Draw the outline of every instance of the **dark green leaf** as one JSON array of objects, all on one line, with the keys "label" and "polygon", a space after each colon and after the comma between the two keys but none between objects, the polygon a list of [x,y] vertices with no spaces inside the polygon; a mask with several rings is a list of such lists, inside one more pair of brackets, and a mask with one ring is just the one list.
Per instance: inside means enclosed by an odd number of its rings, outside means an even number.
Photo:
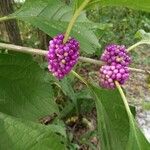
[{"label": "dark green leaf", "polygon": [[75,104],[70,101],[67,101],[65,104],[65,105],[62,110],[60,114],[60,118],[72,117],[70,116],[75,115],[76,115]]},{"label": "dark green leaf", "polygon": [[92,0],[89,4],[89,6],[97,5],[99,4],[101,6],[120,6],[127,7],[133,9],[146,11],[150,12],[150,1],[148,0]]},{"label": "dark green leaf", "polygon": [[109,90],[101,89],[92,85],[91,84],[90,88],[95,98],[97,110],[98,124],[99,133],[101,144],[101,148],[105,150],[148,150],[150,145],[149,144],[142,133],[138,128],[136,124],[133,119],[134,125],[134,129],[130,122],[125,108],[123,102],[119,93],[117,90],[112,90],[114,91]]},{"label": "dark green leaf", "polygon": [[17,119],[13,117],[11,117],[2,113],[0,113],[0,136],[1,134],[0,143],[0,149],[3,150],[66,150],[64,138],[56,134],[55,132],[58,132],[59,134],[58,127],[56,126],[45,126],[34,123],[28,121],[24,121],[20,119]]},{"label": "dark green leaf", "polygon": [[72,86],[71,79],[68,77],[66,77],[58,83],[60,84],[62,90],[66,96],[68,96],[75,104],[77,100],[76,97],[74,90]]},{"label": "dark green leaf", "polygon": [[53,96],[53,90],[49,82],[46,81],[46,78],[47,74],[41,69],[37,63],[33,61],[30,57],[26,55],[4,54],[0,54],[0,108],[0,112],[1,112],[14,116],[36,121],[42,117],[53,114],[54,112],[58,113],[58,109],[57,106],[54,101]]},{"label": "dark green leaf", "polygon": [[63,92],[69,99],[67,99],[66,105],[63,109],[61,113],[61,117],[62,115],[63,117],[67,115],[72,113],[74,111],[74,107],[76,109],[76,113],[80,113],[78,112],[79,110],[78,102],[73,88],[72,86],[71,77],[72,76],[68,77],[70,76],[66,77],[58,83],[60,84],[60,85]]},{"label": "dark green leaf", "polygon": [[77,99],[92,99],[92,97],[90,93],[89,89],[83,89],[85,90],[81,90],[77,92],[76,91],[76,95]]},{"label": "dark green leaf", "polygon": [[[30,23],[36,27],[40,28],[42,30],[48,34],[53,37],[54,36],[59,33],[64,33],[66,30],[70,20],[73,13],[72,9],[68,6],[61,2],[57,0],[35,0],[27,0],[26,2],[21,9],[12,15],[19,19]],[[77,22],[74,26],[71,32],[71,35],[80,41],[81,46],[81,50],[85,51],[85,52],[90,54],[94,52],[95,52],[96,48],[100,47],[98,40],[93,32],[91,28],[92,24],[86,17],[84,12],[82,14],[77,21]]]}]

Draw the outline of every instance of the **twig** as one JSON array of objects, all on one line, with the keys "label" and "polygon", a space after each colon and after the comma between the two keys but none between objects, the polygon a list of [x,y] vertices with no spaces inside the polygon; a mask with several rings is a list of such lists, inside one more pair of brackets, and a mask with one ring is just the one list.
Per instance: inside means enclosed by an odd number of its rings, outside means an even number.
[{"label": "twig", "polygon": [[11,16],[5,16],[0,18],[0,22],[7,21],[8,20],[15,19],[14,15],[13,17]]},{"label": "twig", "polygon": [[126,109],[129,120],[131,130],[133,131],[132,136],[137,143],[138,146],[140,150],[142,150],[141,145],[139,141],[139,137],[137,135],[137,128],[136,123],[134,119],[133,115],[131,111],[126,97],[120,85],[116,80],[115,83],[115,84],[121,96]]},{"label": "twig", "polygon": [[91,0],[84,0],[82,4],[80,6],[75,12],[68,26],[65,34],[64,41],[62,42],[66,43],[67,39],[68,41],[69,35],[70,33],[72,28],[75,23],[75,22],[80,14],[80,13],[86,6],[89,2]]},{"label": "twig", "polygon": [[79,61],[86,62],[94,64],[99,65],[101,66],[105,64],[105,63],[99,60],[97,60],[85,57],[81,56],[79,57]]},{"label": "twig", "polygon": [[80,75],[75,72],[76,71],[71,70],[71,73],[80,80],[88,87],[89,86],[86,81],[86,80],[83,79]]},{"label": "twig", "polygon": [[134,68],[128,67],[129,69],[130,70],[134,72],[142,73],[145,74],[149,74],[150,76],[150,71],[149,70],[145,70]]},{"label": "twig", "polygon": [[[33,48],[20,46],[11,44],[0,43],[0,47],[3,48],[14,51],[25,53],[38,55],[45,56],[47,55],[48,51],[40,49],[35,49]],[[104,64],[102,61],[89,58],[81,56],[79,57],[79,61],[85,62],[89,62],[90,63],[100,65],[100,66]]]},{"label": "twig", "polygon": [[131,115],[132,117],[132,114],[129,106],[127,100],[123,91],[119,83],[117,82],[119,81],[115,81],[115,84],[121,96],[123,101],[129,117],[129,119]]},{"label": "twig", "polygon": [[0,43],[0,47],[3,48],[10,50],[24,53],[35,54],[45,56],[47,55],[47,51],[39,49],[34,49],[32,48],[19,46],[11,44]]},{"label": "twig", "polygon": [[[14,51],[25,53],[38,55],[45,56],[47,55],[48,51],[40,49],[37,49],[26,47],[14,45],[12,44],[0,43],[0,48],[1,48]],[[79,61],[86,62],[101,66],[105,64],[102,62],[102,61],[89,58],[81,56],[79,57]],[[145,74],[150,74],[150,71],[146,70],[138,69],[129,67],[129,71],[130,69],[131,71]]]},{"label": "twig", "polygon": [[150,41],[144,40],[139,42],[138,42],[135,44],[131,46],[127,49],[128,52],[135,48],[136,47],[143,44],[150,44]]}]

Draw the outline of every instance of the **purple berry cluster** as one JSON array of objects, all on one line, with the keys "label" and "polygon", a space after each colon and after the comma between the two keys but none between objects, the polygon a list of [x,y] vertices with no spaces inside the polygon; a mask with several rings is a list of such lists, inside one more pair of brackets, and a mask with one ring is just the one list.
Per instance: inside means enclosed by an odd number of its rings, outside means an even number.
[{"label": "purple berry cluster", "polygon": [[116,66],[112,65],[105,65],[100,68],[100,77],[99,75],[100,81],[100,86],[105,87],[103,88],[113,89],[115,88],[115,84],[114,81],[118,81],[120,84],[124,84],[125,82],[129,77],[129,71],[127,67],[124,67],[119,64],[115,65]]},{"label": "purple berry cluster", "polygon": [[110,65],[115,65],[119,63],[120,64],[123,66],[127,66],[131,63],[131,59],[124,45],[121,45],[111,44],[107,46],[106,46],[105,50],[101,57],[101,60],[105,62]]},{"label": "purple berry cluster", "polygon": [[101,74],[99,75],[100,81],[100,86],[105,87],[103,88],[114,89],[116,87],[114,81],[118,81],[121,85],[125,83],[126,79],[127,81],[129,77],[129,71],[127,67],[131,63],[131,59],[125,47],[126,46],[121,45],[111,44],[107,46],[104,52],[101,57],[101,60],[105,62],[107,64],[101,67],[99,73]]},{"label": "purple berry cluster", "polygon": [[49,71],[53,73],[53,74],[56,78],[61,79],[70,72],[73,67],[77,62],[79,57],[79,42],[73,38],[69,38],[67,42],[65,43],[63,43],[64,35],[62,34],[60,34],[56,36],[51,40],[50,39],[49,46],[49,51],[47,55],[48,61],[48,67]]}]

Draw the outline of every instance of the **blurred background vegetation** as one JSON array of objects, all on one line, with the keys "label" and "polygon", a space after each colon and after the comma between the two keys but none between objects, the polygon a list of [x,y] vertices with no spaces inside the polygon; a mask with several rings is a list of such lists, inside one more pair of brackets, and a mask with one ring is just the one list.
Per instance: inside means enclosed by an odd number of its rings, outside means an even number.
[{"label": "blurred background vegetation", "polygon": [[[107,43],[113,43],[124,44],[127,46],[129,46],[133,44],[138,40],[135,35],[138,30],[142,29],[146,31],[146,32],[150,32],[150,18],[148,13],[140,11],[132,10],[127,8],[117,7],[95,7],[87,11],[87,15],[90,20],[94,22],[102,23],[102,27],[101,25],[95,32],[98,38],[101,45],[101,49],[103,49]],[[5,42],[17,44],[31,47],[40,48],[46,49],[49,41],[50,37],[37,29],[33,27],[29,24],[19,21],[12,20],[14,21],[10,21],[3,23],[0,24],[0,41]],[[21,7],[21,6],[25,0],[1,0],[0,3],[0,16],[4,16],[12,13],[16,10]],[[101,51],[97,49],[96,55],[99,55]],[[68,3],[68,0],[62,0],[67,3]]]}]

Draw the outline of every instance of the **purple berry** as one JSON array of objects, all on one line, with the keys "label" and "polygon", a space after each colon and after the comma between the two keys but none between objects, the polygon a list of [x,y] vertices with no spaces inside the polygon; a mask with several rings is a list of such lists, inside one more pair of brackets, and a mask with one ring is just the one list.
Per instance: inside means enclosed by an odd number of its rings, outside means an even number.
[{"label": "purple berry", "polygon": [[99,72],[100,74],[99,73],[100,83],[99,81],[100,86],[101,86],[108,89],[114,89],[116,87],[114,81],[118,81],[121,85],[125,83],[126,79],[127,81],[129,77],[129,72],[128,68],[126,68],[123,66],[118,66],[120,67],[114,66],[105,65],[101,67]]},{"label": "purple berry", "polygon": [[63,43],[64,35],[62,34],[60,34],[56,36],[51,40],[50,39],[49,46],[49,51],[47,55],[49,65],[48,66],[49,71],[52,72],[52,73],[55,77],[59,79],[63,79],[65,75],[67,75],[71,70],[77,62],[79,57],[79,48],[80,50],[79,42],[73,38],[69,38],[69,40],[65,43]]},{"label": "purple berry", "polygon": [[123,66],[127,66],[131,63],[131,59],[129,54],[128,54],[126,49],[124,45],[121,45],[111,44],[107,46],[106,46],[105,50],[101,57],[101,60],[105,62],[109,65],[120,64]]}]

